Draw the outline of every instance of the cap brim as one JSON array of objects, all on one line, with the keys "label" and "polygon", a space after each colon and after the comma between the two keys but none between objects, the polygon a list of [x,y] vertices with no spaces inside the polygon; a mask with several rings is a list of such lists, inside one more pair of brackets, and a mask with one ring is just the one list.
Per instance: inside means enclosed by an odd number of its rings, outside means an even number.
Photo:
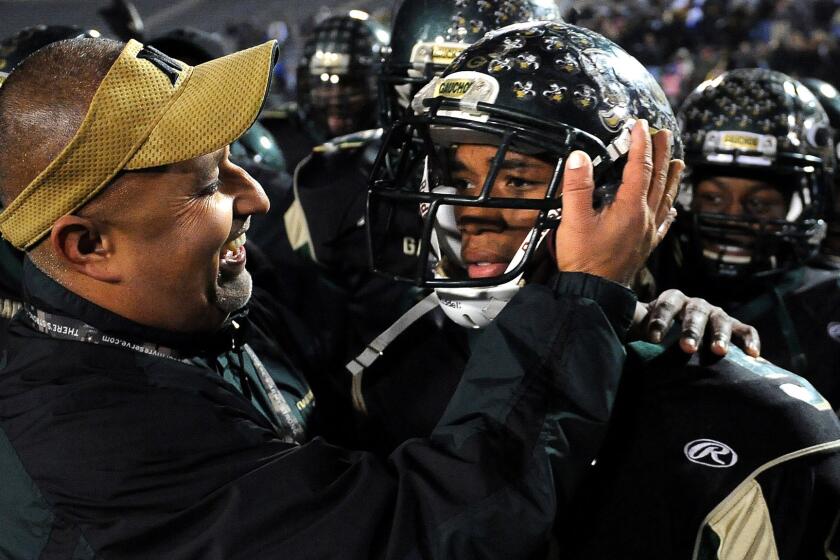
[{"label": "cap brim", "polygon": [[198,65],[193,70],[178,97],[168,108],[154,128],[146,141],[124,168],[129,170],[160,166],[191,159],[223,148],[241,136],[256,120],[266,99],[278,50],[275,40],[264,44]]}]

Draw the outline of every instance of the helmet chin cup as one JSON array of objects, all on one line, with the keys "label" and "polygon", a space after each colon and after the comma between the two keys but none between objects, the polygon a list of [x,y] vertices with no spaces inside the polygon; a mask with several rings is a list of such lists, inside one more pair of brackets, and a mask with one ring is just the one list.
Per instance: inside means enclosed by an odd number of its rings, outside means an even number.
[{"label": "helmet chin cup", "polygon": [[520,289],[522,274],[514,279],[503,284],[484,288],[436,288],[435,291],[438,296],[441,308],[450,320],[463,327],[477,329],[484,328],[490,324]]},{"label": "helmet chin cup", "polygon": [[[516,294],[524,283],[524,273],[520,273],[509,281],[493,286],[477,288],[436,288],[435,292],[438,296],[440,307],[448,317],[458,325],[468,328],[480,329],[486,327],[502,310],[505,306]],[[449,235],[445,223],[439,231],[437,225],[432,234],[432,246],[435,251],[440,251],[443,246],[447,248],[436,254],[451,259],[461,267],[466,268],[460,255],[460,235],[456,227],[454,236]],[[515,270],[526,258],[527,248],[536,238],[538,246],[544,241],[549,230],[541,231],[534,227],[528,234],[506,269],[505,273]],[[450,238],[450,242],[444,245],[440,245],[440,238]],[[443,274],[438,273],[439,268],[435,272],[436,278],[445,278]],[[452,254],[452,248],[457,244],[457,253]],[[455,219],[453,214],[451,218],[453,225]]]}]

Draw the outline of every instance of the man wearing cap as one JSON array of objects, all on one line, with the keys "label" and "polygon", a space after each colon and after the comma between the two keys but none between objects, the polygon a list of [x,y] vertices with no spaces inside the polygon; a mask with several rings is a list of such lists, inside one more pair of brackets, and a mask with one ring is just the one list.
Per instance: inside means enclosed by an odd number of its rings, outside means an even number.
[{"label": "man wearing cap", "polygon": [[[27,253],[24,269],[25,307],[10,327],[0,364],[0,558],[253,558],[261,556],[323,558],[530,558],[542,551],[558,510],[562,510],[603,438],[624,359],[621,344],[636,305],[632,293],[614,282],[641,265],[660,226],[641,203],[622,227],[586,231],[587,222],[568,210],[557,234],[577,226],[581,239],[612,249],[608,263],[571,262],[550,286],[525,286],[477,341],[463,380],[487,387],[481,395],[456,394],[431,436],[406,442],[385,460],[311,439],[316,402],[287,347],[292,345],[268,316],[247,316],[244,310],[252,291],[243,245],[250,215],[268,211],[261,186],[228,160],[228,145],[253,123],[263,102],[276,50],[272,42],[191,68],[139,43],[74,38],[45,47],[16,67],[0,90],[0,192],[4,206],[0,226],[4,238]],[[663,178],[646,173],[654,157],[647,137],[645,155],[627,166],[623,191],[640,199],[664,190]]]}]

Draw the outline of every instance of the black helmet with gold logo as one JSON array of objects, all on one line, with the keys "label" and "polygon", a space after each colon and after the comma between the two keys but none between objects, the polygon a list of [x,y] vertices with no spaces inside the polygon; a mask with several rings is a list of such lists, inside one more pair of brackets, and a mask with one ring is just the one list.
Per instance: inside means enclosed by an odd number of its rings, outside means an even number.
[{"label": "black helmet with gold logo", "polygon": [[[685,255],[713,276],[739,278],[772,274],[783,271],[814,256],[825,234],[824,215],[829,198],[835,165],[834,144],[828,116],[814,94],[800,82],[780,72],[758,68],[733,70],[702,84],[688,97],[679,111],[687,168],[680,202],[683,212],[677,224]],[[769,202],[746,192],[742,205],[724,209],[724,199],[736,197],[731,180],[767,186],[766,191],[778,191],[778,212],[762,211]],[[711,183],[718,185],[713,193]]]},{"label": "black helmet with gold logo", "polygon": [[424,85],[437,76],[468,46],[482,38],[486,33],[514,23],[541,20],[561,20],[561,13],[554,0],[399,0],[395,7],[392,24],[393,38],[384,60],[380,82],[380,99],[383,123],[391,123],[405,111],[412,96]]},{"label": "black helmet with gold logo", "polygon": [[[412,112],[390,130],[371,180],[368,223],[375,269],[431,287],[488,287],[514,281],[522,275],[547,232],[559,222],[561,202],[559,195],[565,159],[574,150],[585,150],[595,163],[596,204],[609,203],[620,184],[629,144],[630,130],[637,119],[647,119],[652,130],[667,129],[675,135],[674,157],[682,157],[676,118],[662,90],[647,70],[635,59],[611,41],[593,31],[562,22],[531,22],[515,24],[490,33],[460,53],[441,75],[422,88],[412,101]],[[462,274],[461,237],[455,218],[464,207],[499,208],[530,211],[531,229],[519,253],[501,275],[479,278]],[[405,275],[390,269],[378,250],[393,224],[404,224],[411,214],[417,215],[419,206],[424,234],[417,252],[416,269]],[[528,196],[517,195],[522,189],[512,188],[505,193],[497,191],[496,180],[510,169],[509,154],[541,162],[553,170],[535,193],[530,186]],[[458,186],[455,152],[464,144],[489,148],[492,162],[485,178],[470,187]],[[412,138],[422,139],[413,150],[399,149],[412,143]],[[390,153],[402,153],[397,163],[384,155]],[[414,180],[421,168],[422,182]]]}]

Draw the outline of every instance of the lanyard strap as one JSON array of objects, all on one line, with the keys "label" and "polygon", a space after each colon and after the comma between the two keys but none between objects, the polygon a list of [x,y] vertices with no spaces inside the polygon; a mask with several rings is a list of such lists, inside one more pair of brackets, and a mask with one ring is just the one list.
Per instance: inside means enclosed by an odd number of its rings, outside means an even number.
[{"label": "lanyard strap", "polygon": [[83,322],[68,317],[51,314],[38,309],[27,303],[20,318],[31,327],[40,332],[56,339],[77,341],[92,344],[128,349],[136,352],[183,362],[185,358],[172,349],[167,347],[151,343],[134,342],[103,333],[94,327]]},{"label": "lanyard strap", "polygon": [[[164,358],[188,364],[192,364],[188,358],[167,347],[151,343],[134,342],[101,332],[96,328],[81,321],[67,317],[47,313],[27,303],[19,318],[35,330],[52,338],[120,348],[160,358]],[[246,344],[242,346],[254,366],[259,381],[268,396],[271,410],[277,420],[279,436],[288,443],[301,443],[305,437],[305,432],[301,423],[294,415],[286,399],[259,358],[250,346]],[[291,436],[286,432],[291,429]]]},{"label": "lanyard strap", "polygon": [[291,436],[285,435],[282,438],[289,443],[302,443],[305,439],[305,431],[302,424],[294,414],[288,402],[282,392],[280,391],[267,369],[250,346],[246,344],[242,347],[253,363],[259,379],[269,399],[272,411],[277,417],[285,421],[285,425],[291,429]]}]

